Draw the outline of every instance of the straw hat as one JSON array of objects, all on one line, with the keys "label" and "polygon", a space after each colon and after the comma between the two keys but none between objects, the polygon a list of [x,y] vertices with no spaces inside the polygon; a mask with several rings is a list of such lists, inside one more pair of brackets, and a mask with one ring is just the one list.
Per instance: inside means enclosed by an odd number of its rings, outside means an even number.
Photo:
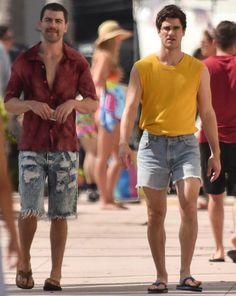
[{"label": "straw hat", "polygon": [[98,37],[96,41],[95,40],[96,45],[98,45],[105,41],[106,41],[113,38],[117,36],[120,36],[123,40],[128,38],[132,36],[132,32],[129,31],[122,28],[121,27],[118,22],[117,22],[113,20],[108,20],[104,22],[98,27]]}]

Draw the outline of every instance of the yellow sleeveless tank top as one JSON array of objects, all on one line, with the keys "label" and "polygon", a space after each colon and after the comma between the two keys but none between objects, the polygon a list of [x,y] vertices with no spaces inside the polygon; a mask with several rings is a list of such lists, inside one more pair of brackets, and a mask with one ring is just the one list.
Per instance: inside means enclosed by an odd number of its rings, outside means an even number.
[{"label": "yellow sleeveless tank top", "polygon": [[180,62],[175,66],[163,65],[154,53],[134,63],[139,74],[142,90],[142,96],[141,101],[142,107],[140,120],[139,124],[140,128],[156,135],[161,135],[174,136],[192,134],[196,132],[195,119],[197,108],[197,94],[200,82],[201,75],[203,68],[203,64],[195,58],[185,54]]}]

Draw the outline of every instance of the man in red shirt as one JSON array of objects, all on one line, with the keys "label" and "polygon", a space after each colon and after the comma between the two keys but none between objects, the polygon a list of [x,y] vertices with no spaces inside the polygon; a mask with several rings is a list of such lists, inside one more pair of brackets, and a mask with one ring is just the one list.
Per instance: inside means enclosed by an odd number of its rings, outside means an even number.
[{"label": "man in red shirt", "polygon": [[[224,216],[223,201],[225,189],[228,195],[236,196],[236,101],[235,103],[236,93],[236,23],[228,21],[222,21],[217,27],[215,33],[215,40],[217,49],[216,56],[211,56],[204,61],[210,72],[211,80],[212,103],[216,114],[217,120],[219,138],[221,153],[221,160],[222,168],[221,173],[218,179],[212,183],[207,175],[207,161],[210,155],[209,145],[202,129],[200,132],[199,137],[201,157],[202,172],[205,192],[209,194],[209,201],[208,210],[216,246],[215,252],[210,260],[212,262],[224,262],[223,229],[223,222]],[[236,230],[235,228],[231,240],[234,250],[228,252],[228,254],[236,263]],[[236,225],[236,203],[235,201],[234,212],[234,225]]]},{"label": "man in red shirt", "polygon": [[[21,250],[22,254],[17,269],[16,282],[17,286],[23,289],[31,289],[34,285],[30,261],[30,252],[31,246],[37,226],[37,218],[44,216],[44,201],[43,203],[45,179],[47,176],[49,197],[48,204],[48,215],[51,220],[50,238],[51,246],[52,267],[50,277],[44,282],[44,290],[60,290],[61,270],[67,235],[67,217],[76,215],[77,193],[77,146],[75,122],[75,111],[82,113],[94,113],[97,108],[97,98],[88,63],[82,56],[63,42],[63,37],[68,28],[68,12],[63,6],[57,3],[51,3],[44,6],[41,12],[39,26],[43,40],[18,57],[12,68],[12,74],[6,91],[5,104],[8,111],[17,114],[24,114],[22,133],[19,145],[19,186],[21,198],[21,211],[18,224],[19,228]],[[84,99],[79,101],[75,99],[79,93]]]}]

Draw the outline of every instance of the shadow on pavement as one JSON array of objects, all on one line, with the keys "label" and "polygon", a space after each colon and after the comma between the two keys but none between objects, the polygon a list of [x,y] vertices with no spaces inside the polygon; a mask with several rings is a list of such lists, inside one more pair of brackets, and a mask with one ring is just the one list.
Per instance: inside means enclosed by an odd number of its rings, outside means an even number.
[{"label": "shadow on pavement", "polygon": [[[9,296],[14,295],[78,295],[89,295],[93,296],[100,295],[147,295],[147,288],[150,283],[136,283],[124,284],[120,283],[118,284],[106,284],[84,285],[63,285],[63,292],[47,292],[43,291],[41,286],[36,285],[34,289],[30,290],[23,290],[19,289],[12,285],[7,285],[7,289]],[[203,287],[203,293],[195,292],[185,292],[176,290],[176,284],[168,284],[169,291],[168,295],[196,295],[194,294],[203,295],[225,295],[225,293],[228,295],[236,295],[236,282],[204,282]]]}]

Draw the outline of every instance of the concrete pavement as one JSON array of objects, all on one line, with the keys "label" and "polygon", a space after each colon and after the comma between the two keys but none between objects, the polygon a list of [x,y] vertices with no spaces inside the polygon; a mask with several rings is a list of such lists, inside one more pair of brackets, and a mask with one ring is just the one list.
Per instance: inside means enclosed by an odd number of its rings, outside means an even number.
[{"label": "concrete pavement", "polygon": [[[69,220],[69,232],[63,267],[63,275],[61,283],[63,288],[63,292],[44,292],[42,288],[44,281],[49,275],[51,266],[50,259],[49,229],[50,223],[46,221],[39,221],[38,228],[32,247],[32,265],[35,287],[31,290],[22,290],[15,287],[15,270],[9,270],[5,265],[5,280],[9,295],[104,295],[147,295],[146,290],[148,285],[155,280],[155,271],[146,236],[146,228],[143,224],[146,220],[146,208],[144,202],[137,204],[129,204],[129,210],[120,210],[114,211],[100,210],[97,203],[89,203],[83,198],[78,203],[78,220]],[[200,295],[236,295],[236,264],[226,257],[226,263],[212,263],[208,261],[212,254],[214,245],[209,223],[207,211],[199,211],[199,232],[192,267],[192,274],[198,279],[203,281],[203,291]],[[179,216],[176,196],[168,196],[168,212],[166,220],[166,227],[167,239],[166,246],[167,268],[169,275],[169,295],[184,295],[190,293],[178,291],[175,288],[179,278],[179,257],[180,251],[178,239]],[[229,240],[233,226],[231,211],[231,200],[227,199],[225,207],[225,227],[224,234],[226,251],[231,248]],[[1,238],[4,256],[7,239],[5,230],[1,226]],[[17,213],[19,207],[18,198],[16,196],[14,206]]]}]

